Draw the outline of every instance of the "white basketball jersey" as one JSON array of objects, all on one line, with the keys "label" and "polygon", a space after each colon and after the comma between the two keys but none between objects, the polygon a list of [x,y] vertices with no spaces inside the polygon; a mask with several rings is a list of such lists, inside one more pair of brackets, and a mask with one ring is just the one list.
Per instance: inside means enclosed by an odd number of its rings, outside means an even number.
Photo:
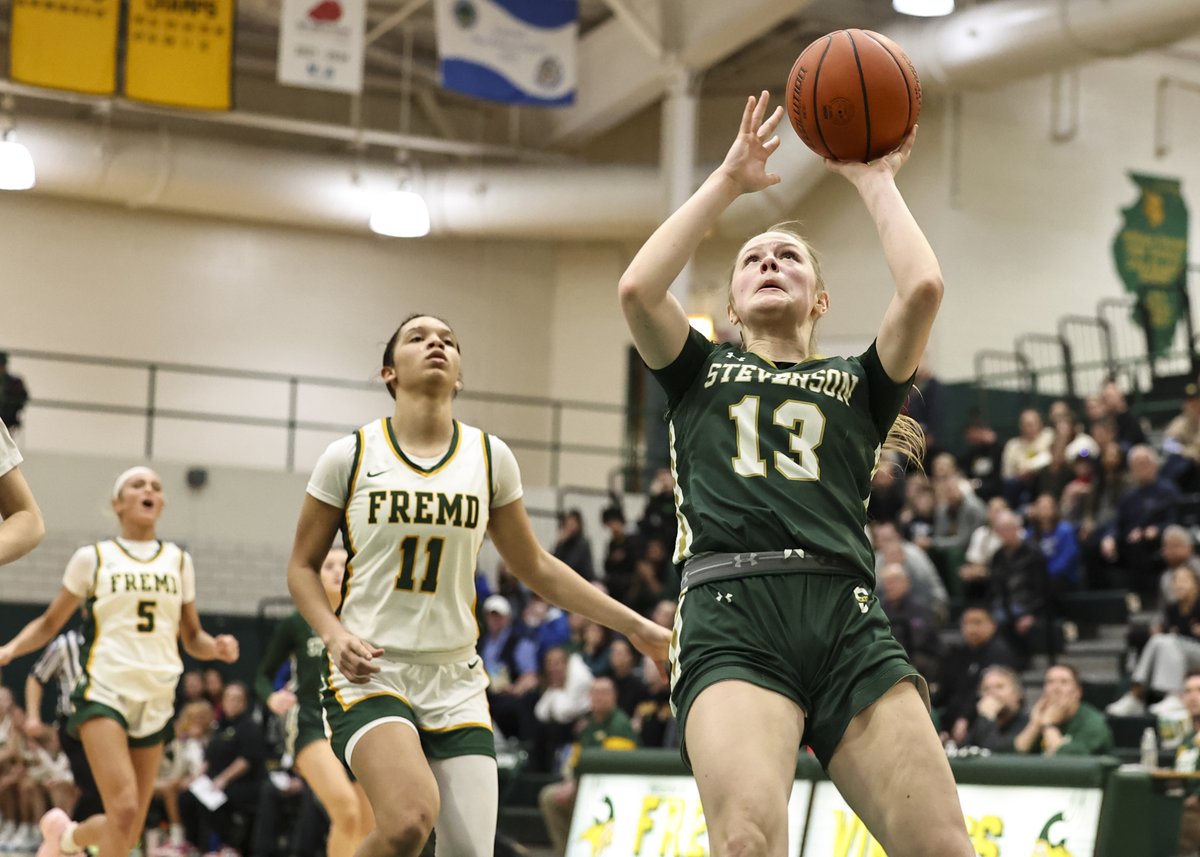
[{"label": "white basketball jersey", "polygon": [[[416,462],[401,450],[393,435],[389,419],[383,419],[364,426],[352,437],[333,443],[317,466],[307,491],[318,499],[344,509],[343,540],[350,555],[343,584],[343,599],[338,615],[350,632],[403,660],[406,654],[417,660],[470,658],[478,633],[474,612],[476,560],[487,530],[490,507],[508,504],[520,496],[520,483],[512,453],[502,442],[478,429],[455,421],[452,441],[446,454],[436,461]],[[497,478],[497,459],[502,457],[505,478]],[[334,481],[344,473],[341,491]]]},{"label": "white basketball jersey", "polygon": [[[81,657],[86,681],[102,686],[131,699],[151,699],[173,692],[182,668],[178,645],[180,616],[183,602],[194,600],[194,583],[190,559],[180,547],[170,542],[158,542],[157,550],[140,559],[115,540],[107,540],[79,551],[68,566],[64,586],[73,593],[88,600],[89,615]],[[86,562],[88,553],[94,554],[91,564]]]}]

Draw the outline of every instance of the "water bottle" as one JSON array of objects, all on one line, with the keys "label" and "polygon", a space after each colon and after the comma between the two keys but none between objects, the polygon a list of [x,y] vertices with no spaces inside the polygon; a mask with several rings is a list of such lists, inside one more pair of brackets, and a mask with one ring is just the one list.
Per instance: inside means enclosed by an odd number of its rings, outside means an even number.
[{"label": "water bottle", "polygon": [[1142,766],[1149,769],[1157,768],[1158,754],[1156,731],[1153,727],[1147,727],[1143,733],[1140,746],[1140,761]]}]

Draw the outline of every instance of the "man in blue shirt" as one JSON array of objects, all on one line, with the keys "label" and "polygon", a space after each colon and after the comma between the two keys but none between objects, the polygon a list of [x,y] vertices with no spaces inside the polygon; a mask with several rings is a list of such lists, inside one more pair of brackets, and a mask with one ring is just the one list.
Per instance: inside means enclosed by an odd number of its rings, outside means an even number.
[{"label": "man in blue shirt", "polygon": [[527,635],[522,627],[514,624],[511,605],[504,596],[496,594],[488,597],[483,606],[485,628],[477,647],[491,682],[487,692],[493,720],[501,733],[527,741],[533,740],[536,723],[533,712],[539,684],[537,643]]}]

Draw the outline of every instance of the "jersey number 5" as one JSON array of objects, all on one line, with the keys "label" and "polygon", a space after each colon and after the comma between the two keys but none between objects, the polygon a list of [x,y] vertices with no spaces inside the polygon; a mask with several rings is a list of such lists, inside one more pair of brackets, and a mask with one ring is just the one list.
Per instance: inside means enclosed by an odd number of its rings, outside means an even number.
[{"label": "jersey number 5", "polygon": [[[396,580],[395,589],[399,591],[413,591],[415,582],[415,568],[420,540],[415,536],[408,536],[400,544],[401,568]],[[433,537],[428,540],[425,549],[426,558],[424,575],[421,580],[418,592],[429,594],[434,593],[437,588],[440,565],[445,538]]]},{"label": "jersey number 5", "polygon": [[140,600],[137,605],[137,613],[139,617],[139,621],[136,627],[137,631],[143,633],[152,633],[155,628],[155,614],[154,609],[157,603],[153,600]]},{"label": "jersey number 5", "polygon": [[[820,480],[820,464],[815,451],[822,443],[826,419],[820,409],[813,403],[789,400],[776,407],[773,416],[773,423],[789,432],[789,447],[795,458],[778,451],[774,455],[774,468],[788,479],[799,481]],[[736,432],[737,456],[731,460],[735,473],[746,478],[767,476],[767,462],[760,456],[759,425],[760,397],[747,395],[735,405],[728,407],[729,417],[734,423]]]}]

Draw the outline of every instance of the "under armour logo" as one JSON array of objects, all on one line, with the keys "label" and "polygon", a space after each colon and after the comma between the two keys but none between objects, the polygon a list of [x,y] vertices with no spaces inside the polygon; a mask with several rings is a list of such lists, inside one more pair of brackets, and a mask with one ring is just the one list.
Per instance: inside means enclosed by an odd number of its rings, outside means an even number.
[{"label": "under armour logo", "polygon": [[854,589],[853,593],[856,601],[862,614],[866,614],[870,608],[868,607],[870,596],[870,592],[865,587],[859,586]]},{"label": "under armour logo", "polygon": [[806,552],[801,549],[785,549],[783,552],[783,559],[786,560],[794,557],[800,559],[806,558]]},{"label": "under armour logo", "polygon": [[736,356],[735,359],[741,362],[745,362],[746,358],[743,354],[742,356]]},{"label": "under armour logo", "polygon": [[752,567],[756,566],[758,562],[756,553],[751,553],[745,554],[734,554],[733,563],[736,568],[740,568],[744,565],[748,565]]},{"label": "under armour logo", "polygon": [[726,603],[731,603],[733,597],[732,593],[724,593],[724,594],[717,592],[715,601],[719,602],[723,601]]}]

